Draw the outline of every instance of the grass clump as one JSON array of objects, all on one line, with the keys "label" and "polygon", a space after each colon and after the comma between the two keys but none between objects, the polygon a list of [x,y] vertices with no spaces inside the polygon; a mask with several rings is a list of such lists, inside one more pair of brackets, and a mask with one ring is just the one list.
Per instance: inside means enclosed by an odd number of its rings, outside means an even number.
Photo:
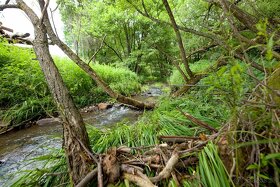
[{"label": "grass clump", "polygon": [[217,146],[210,142],[199,154],[199,160],[198,169],[199,177],[203,186],[212,187],[227,187],[234,186],[234,185],[229,176],[222,161],[219,156]]}]

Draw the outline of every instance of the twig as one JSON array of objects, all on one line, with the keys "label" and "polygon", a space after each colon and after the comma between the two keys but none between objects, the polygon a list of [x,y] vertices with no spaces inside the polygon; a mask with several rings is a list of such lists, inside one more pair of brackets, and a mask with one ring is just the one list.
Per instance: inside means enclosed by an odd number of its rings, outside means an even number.
[{"label": "twig", "polygon": [[122,162],[125,163],[131,163],[135,162],[146,163],[153,162],[158,163],[160,159],[159,156],[160,155],[154,155],[150,156],[142,158],[138,158]]},{"label": "twig", "polygon": [[89,64],[94,57],[95,59],[95,57],[99,52],[102,48],[104,43],[104,41],[106,37],[106,35],[105,35],[102,40],[100,45],[96,52],[92,55],[87,64]]},{"label": "twig", "polygon": [[181,136],[158,136],[158,139],[165,142],[178,143],[186,142],[188,140],[198,140],[201,138],[197,137]]},{"label": "twig", "polygon": [[200,126],[212,131],[216,133],[218,132],[218,130],[212,127],[206,123],[196,118],[188,113],[184,112],[180,109],[178,108],[179,111],[192,122]]},{"label": "twig", "polygon": [[80,183],[79,183],[74,187],[85,187],[93,178],[94,177],[96,176],[98,172],[97,168],[95,168],[95,169],[91,171],[91,172],[87,174],[85,178],[80,181]]},{"label": "twig", "polygon": [[13,29],[11,29],[7,27],[3,26],[0,24],[0,31],[1,29],[4,30],[11,32],[13,32]]}]

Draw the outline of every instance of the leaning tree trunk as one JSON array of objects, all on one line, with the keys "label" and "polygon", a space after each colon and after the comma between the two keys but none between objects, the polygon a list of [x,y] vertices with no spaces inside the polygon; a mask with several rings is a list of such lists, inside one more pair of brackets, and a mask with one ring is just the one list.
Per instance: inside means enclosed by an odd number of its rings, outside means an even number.
[{"label": "leaning tree trunk", "polygon": [[126,97],[112,90],[108,84],[102,80],[94,70],[77,55],[64,43],[57,37],[53,30],[48,17],[47,12],[45,14],[44,23],[46,27],[48,35],[54,44],[56,44],[65,54],[83,70],[97,83],[97,85],[111,97],[122,103],[129,105],[131,105],[140,109],[153,109],[155,104],[151,103],[146,103],[133,99],[129,97]]},{"label": "leaning tree trunk", "polygon": [[74,104],[73,100],[67,89],[57,68],[49,52],[48,43],[45,26],[41,23],[39,19],[33,11],[21,0],[17,0],[19,8],[23,10],[28,16],[32,22],[35,30],[35,39],[33,43],[35,52],[40,64],[41,68],[43,72],[49,88],[57,105],[59,111],[62,118],[63,124],[63,146],[65,150],[67,160],[71,179],[74,184],[77,184],[80,180],[84,178],[91,169],[90,167],[92,163],[87,157],[86,151],[82,148],[84,146],[91,151],[88,137],[84,123],[82,118],[78,110]]}]

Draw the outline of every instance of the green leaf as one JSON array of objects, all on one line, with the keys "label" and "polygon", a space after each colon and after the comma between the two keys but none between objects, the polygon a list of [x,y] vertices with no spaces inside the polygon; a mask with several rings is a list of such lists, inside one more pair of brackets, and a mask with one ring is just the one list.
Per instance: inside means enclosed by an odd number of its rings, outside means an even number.
[{"label": "green leaf", "polygon": [[258,164],[254,163],[250,165],[246,168],[247,170],[258,169],[259,168]]}]

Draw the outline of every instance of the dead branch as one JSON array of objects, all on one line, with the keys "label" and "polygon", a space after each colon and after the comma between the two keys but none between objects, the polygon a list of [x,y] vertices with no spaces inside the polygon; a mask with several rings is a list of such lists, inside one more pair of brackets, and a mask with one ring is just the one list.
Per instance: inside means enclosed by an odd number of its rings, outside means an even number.
[{"label": "dead branch", "polygon": [[159,163],[160,159],[160,156],[158,155],[154,155],[150,156],[142,158],[141,157],[139,158],[126,161],[122,162],[125,163],[137,163],[135,162],[140,163],[146,163],[144,164],[149,163]]},{"label": "dead branch", "polygon": [[99,161],[97,165],[98,171],[98,187],[103,187],[103,176],[102,172],[103,174],[102,169],[102,158],[100,155],[99,160]]},{"label": "dead branch", "polygon": [[137,184],[138,186],[143,187],[156,187],[152,182],[144,179],[143,178],[136,175],[131,174],[127,173],[125,173],[124,172],[123,177],[126,179]]},{"label": "dead branch", "polygon": [[178,162],[179,158],[179,154],[177,150],[175,149],[171,157],[166,164],[165,168],[160,172],[157,176],[150,178],[151,181],[156,183],[157,182],[158,182],[163,179],[167,178],[171,176],[171,172],[172,172],[175,166]]},{"label": "dead branch", "polygon": [[97,168],[95,168],[95,169],[91,171],[91,172],[87,174],[85,178],[80,181],[80,183],[79,183],[74,187],[86,187],[89,182],[96,176],[98,172]]},{"label": "dead branch", "polygon": [[182,143],[187,141],[188,140],[198,140],[201,138],[197,137],[181,136],[159,136],[158,139],[165,142],[170,143]]},{"label": "dead branch", "polygon": [[126,164],[122,164],[121,167],[121,171],[124,172],[132,174],[136,174],[138,171],[143,172],[143,169],[140,167],[132,165]]},{"label": "dead branch", "polygon": [[179,151],[180,155],[182,155],[182,154],[191,152],[196,151],[200,148],[206,145],[207,145],[208,142],[213,140],[218,137],[223,130],[223,129],[224,128],[220,129],[220,131],[210,136],[209,136],[207,140],[201,143],[200,143],[193,147],[185,150]]},{"label": "dead branch", "polygon": [[212,127],[206,123],[202,121],[197,118],[196,118],[188,113],[184,112],[180,109],[178,109],[184,116],[192,122],[202,127],[217,133],[218,131],[218,130]]},{"label": "dead branch", "polygon": [[[172,177],[175,182],[177,187],[180,187],[181,186],[179,182],[175,172],[173,171],[171,171],[171,173]],[[160,149],[162,157],[164,161],[164,163],[167,163],[168,161],[167,157],[164,152]]]},{"label": "dead branch", "polygon": [[99,163],[97,159],[92,153],[81,141],[82,140],[77,139],[77,140],[80,144],[81,146],[91,159],[93,159],[96,163],[97,165]]},{"label": "dead branch", "polygon": [[182,169],[187,167],[188,166],[193,165],[197,163],[198,159],[197,157],[188,157],[187,159],[181,160],[175,165],[175,168],[178,169]]}]

